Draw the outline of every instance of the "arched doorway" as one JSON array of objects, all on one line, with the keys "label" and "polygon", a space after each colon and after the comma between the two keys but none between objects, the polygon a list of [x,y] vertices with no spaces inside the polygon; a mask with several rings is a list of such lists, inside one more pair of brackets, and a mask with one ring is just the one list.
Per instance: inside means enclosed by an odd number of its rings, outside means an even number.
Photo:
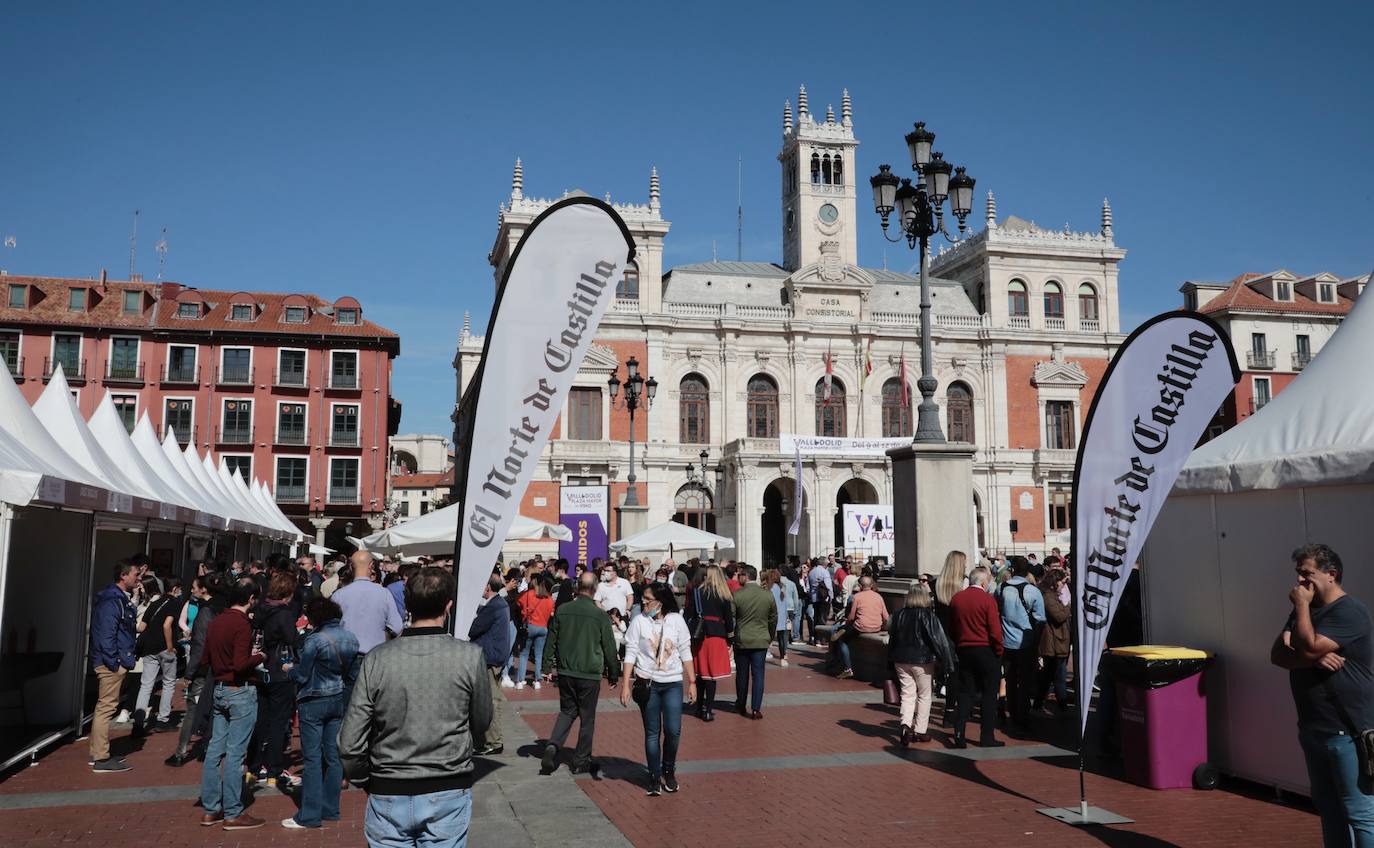
[{"label": "arched doorway", "polygon": [[712,533],[716,532],[716,518],[713,511],[713,500],[709,491],[695,483],[688,483],[679,489],[675,498],[675,513],[672,520],[694,528],[701,529]]},{"label": "arched doorway", "polygon": [[838,549],[844,548],[844,506],[851,504],[875,504],[879,503],[876,489],[868,481],[858,478],[852,478],[841,486],[836,496],[834,523],[834,537],[833,548]]},{"label": "arched doorway", "polygon": [[[791,502],[794,496],[795,482],[787,478],[778,478],[768,485],[763,494],[763,512],[760,523],[760,564],[764,569],[785,563],[788,554],[806,555],[806,541],[809,531],[809,522],[804,511],[797,538],[792,538],[788,532],[795,515],[794,506]],[[805,507],[809,494],[804,493],[802,506]]]}]

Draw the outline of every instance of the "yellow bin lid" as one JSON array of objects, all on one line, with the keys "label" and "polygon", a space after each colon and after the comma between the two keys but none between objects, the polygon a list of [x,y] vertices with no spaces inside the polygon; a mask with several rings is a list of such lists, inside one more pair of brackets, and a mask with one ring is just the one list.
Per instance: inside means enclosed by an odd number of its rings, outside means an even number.
[{"label": "yellow bin lid", "polygon": [[1211,656],[1207,651],[1177,646],[1142,645],[1108,649],[1109,653],[1122,656],[1128,656],[1146,660],[1193,659],[1207,659]]}]

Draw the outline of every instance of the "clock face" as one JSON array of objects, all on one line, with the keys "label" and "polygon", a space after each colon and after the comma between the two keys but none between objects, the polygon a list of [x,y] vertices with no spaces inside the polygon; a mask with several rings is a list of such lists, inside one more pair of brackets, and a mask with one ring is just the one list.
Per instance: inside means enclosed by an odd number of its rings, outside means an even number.
[{"label": "clock face", "polygon": [[827,203],[821,206],[818,213],[820,220],[825,223],[834,223],[838,217],[838,210],[833,204]]}]

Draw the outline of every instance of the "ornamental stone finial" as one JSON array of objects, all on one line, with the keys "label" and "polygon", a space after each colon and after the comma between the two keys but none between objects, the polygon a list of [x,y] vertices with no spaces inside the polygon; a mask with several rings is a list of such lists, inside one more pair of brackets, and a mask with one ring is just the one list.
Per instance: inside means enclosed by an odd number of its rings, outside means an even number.
[{"label": "ornamental stone finial", "polygon": [[798,113],[799,117],[809,114],[808,102],[806,90],[804,85],[802,85],[799,90],[798,101]]},{"label": "ornamental stone finial", "polygon": [[996,201],[993,193],[990,189],[987,194],[986,209],[986,225],[988,229],[995,229],[997,226],[997,210]]},{"label": "ornamental stone finial", "polygon": [[835,117],[832,103],[827,105],[825,120],[826,124],[835,124]]},{"label": "ornamental stone finial", "polygon": [[852,126],[852,105],[849,93],[846,87],[842,92],[842,109],[841,113],[842,123],[846,128]]},{"label": "ornamental stone finial", "polygon": [[512,180],[512,185],[511,200],[523,199],[523,169],[521,159],[517,158],[514,168]]},{"label": "ornamental stone finial", "polygon": [[790,135],[793,130],[793,118],[790,100],[785,101],[783,116],[783,135]]},{"label": "ornamental stone finial", "polygon": [[1104,197],[1101,213],[1101,234],[1110,240],[1113,236],[1113,222],[1112,211],[1108,199]]},{"label": "ornamental stone finial", "polygon": [[660,208],[660,187],[659,178],[656,170],[656,166],[651,166],[651,172],[649,190],[649,202],[651,210],[656,211]]}]

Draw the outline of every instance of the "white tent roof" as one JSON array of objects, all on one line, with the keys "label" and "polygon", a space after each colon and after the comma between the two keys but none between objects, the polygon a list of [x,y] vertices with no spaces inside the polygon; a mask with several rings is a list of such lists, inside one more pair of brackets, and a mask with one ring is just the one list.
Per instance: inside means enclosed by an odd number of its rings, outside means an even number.
[{"label": "white tent roof", "polygon": [[44,462],[9,433],[0,429],[0,501],[17,506],[25,506],[34,498],[44,475],[53,476],[55,472],[45,466]]},{"label": "white tent roof", "polygon": [[209,491],[204,486],[193,472],[186,458],[183,454],[175,438],[175,434],[170,430],[159,446],[163,455],[185,487],[192,491],[201,510],[218,518],[217,529],[223,529],[232,516],[228,507]]},{"label": "white tent roof", "polygon": [[258,480],[252,487],[252,494],[264,507],[269,513],[277,517],[278,521],[285,531],[299,538],[304,535],[291,519],[284,514],[273,498],[267,485],[264,481]]},{"label": "white tent roof", "polygon": [[217,515],[196,489],[188,484],[171,462],[156,437],[146,412],[138,421],[130,440],[142,459],[168,489],[177,495],[181,503],[202,513],[204,522],[209,520]]},{"label": "white tent roof", "polygon": [[1221,493],[1254,490],[1343,485],[1374,482],[1374,389],[1368,372],[1374,357],[1374,307],[1371,295],[1359,298],[1346,320],[1300,376],[1264,407],[1241,424],[1195,450],[1176,482],[1174,493]]},{"label": "white tent roof", "polygon": [[110,394],[107,391],[87,423],[90,432],[109,458],[125,477],[135,482],[144,489],[155,493],[155,499],[163,503],[193,509],[195,508],[178,489],[162,478],[137,449],[114,407]]},{"label": "white tent roof", "polygon": [[[392,553],[402,550],[411,555],[449,555],[453,554],[461,504],[452,505],[398,524],[361,539],[362,547],[370,551],[381,553]],[[534,539],[557,539],[567,541],[572,539],[572,531],[560,524],[550,524],[518,514],[511,524],[506,536],[507,541]]]},{"label": "white tent roof", "polygon": [[624,551],[644,551],[648,552],[682,550],[700,550],[729,549],[734,547],[734,540],[676,522],[669,521],[610,544],[610,550],[618,553]]},{"label": "white tent roof", "polygon": [[[230,473],[226,463],[221,459],[216,472],[223,486],[232,496],[235,502],[241,506],[246,516],[251,517],[254,522],[268,531],[268,535],[279,537],[283,534],[282,528],[278,527],[274,518],[265,515],[255,500],[250,497],[240,475]],[[207,453],[206,462],[211,462]]]},{"label": "white tent roof", "polygon": [[272,535],[271,527],[265,525],[260,515],[239,499],[238,495],[232,488],[226,471],[220,473],[223,466],[217,467],[208,450],[205,455],[200,458],[202,469],[209,483],[227,504],[235,510],[235,516],[246,524],[253,525],[261,529],[265,535]]},{"label": "white tent roof", "polygon": [[0,367],[0,427],[11,435],[53,471],[55,476],[65,480],[108,489],[110,484],[101,481],[65,451],[32,410],[13,381],[7,369]]},{"label": "white tent roof", "polygon": [[70,389],[59,366],[46,387],[32,407],[35,416],[67,453],[108,490],[151,500],[161,500],[161,492],[125,474],[109,456],[83,420],[71,395]]}]

